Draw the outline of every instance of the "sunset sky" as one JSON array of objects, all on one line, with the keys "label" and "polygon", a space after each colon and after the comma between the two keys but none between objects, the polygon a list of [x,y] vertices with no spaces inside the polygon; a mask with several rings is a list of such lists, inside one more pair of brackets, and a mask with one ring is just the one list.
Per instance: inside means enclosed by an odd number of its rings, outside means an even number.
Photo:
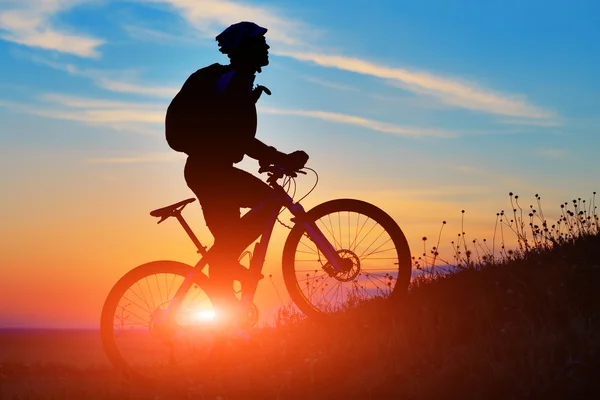
[{"label": "sunset sky", "polygon": [[[303,203],[306,209],[331,198],[350,197],[373,202],[394,217],[405,232],[415,256],[423,252],[422,236],[437,238],[442,219],[447,221],[442,239],[447,247],[460,231],[461,210],[465,210],[465,231],[469,238],[491,238],[497,211],[510,208],[508,192],[518,193],[527,208],[539,193],[548,218],[556,218],[560,203],[579,197],[589,198],[600,189],[598,158],[600,121],[600,3],[596,1],[396,1],[327,1],[129,0],[1,0],[0,11],[0,327],[98,327],[101,306],[112,285],[132,267],[151,260],[170,259],[193,263],[198,259],[193,246],[175,220],[157,226],[149,211],[194,196],[183,180],[184,155],[170,150],[164,139],[163,125],[165,109],[186,78],[195,70],[214,62],[227,63],[227,58],[219,52],[214,37],[230,24],[247,19],[269,28],[270,65],[255,79],[274,93],[259,100],[259,139],[283,151],[304,150],[310,155],[309,166],[319,172],[319,185]],[[280,256],[286,229],[278,225],[266,265],[281,293]],[[212,242],[197,202],[188,206],[184,214],[204,245]],[[279,304],[272,284],[266,279],[259,288],[259,307],[270,311]],[[300,195],[315,183],[311,174],[297,178]],[[256,173],[257,164],[247,158],[239,166]]]}]

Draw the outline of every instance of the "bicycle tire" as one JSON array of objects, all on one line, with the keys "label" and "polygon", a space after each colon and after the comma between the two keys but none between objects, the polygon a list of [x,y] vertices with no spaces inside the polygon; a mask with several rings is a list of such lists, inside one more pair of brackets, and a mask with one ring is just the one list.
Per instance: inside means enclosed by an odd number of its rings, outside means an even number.
[{"label": "bicycle tire", "polygon": [[[397,274],[394,286],[385,298],[388,304],[392,304],[402,298],[407,292],[411,277],[412,263],[409,246],[404,234],[394,219],[381,209],[367,202],[353,199],[336,199],[319,204],[306,213],[305,219],[314,223],[320,219],[329,215],[342,212],[355,213],[367,217],[381,225],[392,241],[396,250],[392,258],[397,258]],[[302,224],[296,224],[289,233],[284,246],[282,257],[282,266],[284,282],[292,300],[296,305],[308,318],[317,319],[325,319],[332,315],[336,310],[330,312],[319,309],[304,293],[297,276],[295,267],[296,261],[296,254],[300,241],[304,236],[305,230]],[[340,243],[332,243],[338,252],[343,251],[349,252],[349,250],[338,249]]]},{"label": "bicycle tire", "polygon": [[[173,274],[184,278],[194,269],[189,265],[175,261],[155,261],[143,264],[127,272],[124,276],[120,278],[110,291],[103,305],[100,322],[100,331],[103,348],[110,362],[121,374],[125,378],[135,383],[154,387],[157,383],[156,377],[151,377],[139,372],[123,355],[119,349],[115,340],[114,321],[118,305],[124,296],[131,287],[145,278],[159,274]],[[193,282],[210,298],[211,287],[206,276],[198,273]]]}]

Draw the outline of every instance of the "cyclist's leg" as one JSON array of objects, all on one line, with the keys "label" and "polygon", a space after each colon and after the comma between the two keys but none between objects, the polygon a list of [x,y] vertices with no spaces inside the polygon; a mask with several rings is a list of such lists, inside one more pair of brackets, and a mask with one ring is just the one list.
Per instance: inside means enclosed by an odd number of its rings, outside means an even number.
[{"label": "cyclist's leg", "polygon": [[226,305],[235,300],[233,293],[233,281],[240,272],[241,267],[237,260],[242,251],[261,234],[272,207],[263,207],[260,212],[240,218],[240,207],[253,207],[271,195],[272,189],[261,180],[246,172],[232,166],[208,171],[204,168],[199,168],[188,161],[185,172],[186,181],[199,200],[203,210],[205,221],[215,240],[209,252],[209,275],[221,294],[219,301]]},{"label": "cyclist's leg", "polygon": [[[272,190],[269,186],[259,179],[245,171],[233,167],[226,174],[227,187],[220,186],[210,191],[213,196],[207,196],[201,200],[204,215],[207,225],[215,238],[215,242],[210,251],[220,260],[219,264],[223,265],[222,270],[223,275],[234,273],[239,264],[237,260],[242,251],[263,232],[265,226],[274,209],[280,207],[272,197]],[[240,208],[253,208],[262,203],[263,207],[240,218]],[[221,271],[215,272],[220,275]]]},{"label": "cyclist's leg", "polygon": [[278,211],[281,207],[280,202],[275,198],[273,189],[260,179],[245,171],[234,167],[231,173],[230,179],[235,185],[236,192],[231,195],[239,208],[247,208],[254,209],[235,222],[235,226],[231,227],[228,245],[235,252],[237,256],[253,241],[263,232],[266,224],[274,211]]}]

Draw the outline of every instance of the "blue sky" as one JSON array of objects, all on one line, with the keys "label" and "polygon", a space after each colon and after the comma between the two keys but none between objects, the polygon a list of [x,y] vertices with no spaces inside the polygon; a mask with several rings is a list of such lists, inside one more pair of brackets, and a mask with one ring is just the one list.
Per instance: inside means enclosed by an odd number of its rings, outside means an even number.
[{"label": "blue sky", "polygon": [[[213,36],[234,20],[251,19],[270,28],[268,36],[272,47],[271,65],[257,80],[273,89],[275,96],[261,100],[261,128],[267,141],[277,128],[292,131],[273,139],[291,151],[296,135],[318,148],[319,140],[350,143],[346,151],[369,160],[362,142],[371,146],[374,153],[396,146],[413,158],[434,157],[445,163],[460,158],[476,168],[482,163],[514,173],[522,169],[539,168],[558,173],[557,163],[571,158],[572,171],[582,171],[583,161],[591,160],[595,129],[600,125],[596,110],[600,83],[594,73],[599,68],[597,5],[593,2],[485,2],[347,2],[343,8],[338,2],[248,3],[217,1],[39,1],[5,2],[2,12],[0,52],[3,62],[1,109],[4,123],[14,128],[3,130],[2,141],[26,146],[89,146],[102,159],[114,152],[129,157],[144,157],[143,152],[167,152],[160,137],[162,114],[171,97],[191,71],[213,62],[227,62],[217,50]],[[51,117],[60,131],[81,130],[86,124],[101,128],[102,134],[46,134],[33,127],[20,137],[11,133],[26,116],[38,116],[40,127]],[[130,133],[150,133],[153,138],[142,140],[126,136]]]},{"label": "blue sky", "polygon": [[[461,210],[466,208],[473,233],[489,237],[496,212],[509,206],[507,192],[516,191],[533,203],[535,193],[542,195],[549,210],[574,197],[588,197],[600,186],[597,171],[600,89],[600,3],[593,1],[296,1],[292,2],[159,0],[4,0],[0,5],[0,181],[3,188],[1,236],[12,238],[0,255],[2,259],[34,269],[33,255],[23,256],[29,242],[51,240],[39,255],[61,262],[70,251],[64,243],[53,243],[56,226],[69,226],[89,239],[72,262],[102,247],[125,248],[118,231],[109,240],[107,222],[139,232],[134,246],[156,239],[155,253],[177,256],[182,248],[158,241],[179,234],[176,227],[157,230],[145,211],[192,196],[182,179],[183,157],[167,148],[162,131],[165,107],[190,73],[213,62],[226,63],[213,38],[231,23],[249,19],[268,28],[267,40],[271,46],[271,63],[255,80],[274,92],[259,101],[259,138],[285,151],[304,149],[311,155],[310,165],[320,173],[319,189],[306,201],[309,206],[333,197],[356,197],[379,204],[397,219],[415,248],[423,235],[436,236],[440,220],[457,221]],[[99,261],[116,264],[105,285],[150,254],[129,257],[100,256]],[[240,166],[255,172],[256,166],[246,159]],[[196,219],[201,234],[209,234]]]}]

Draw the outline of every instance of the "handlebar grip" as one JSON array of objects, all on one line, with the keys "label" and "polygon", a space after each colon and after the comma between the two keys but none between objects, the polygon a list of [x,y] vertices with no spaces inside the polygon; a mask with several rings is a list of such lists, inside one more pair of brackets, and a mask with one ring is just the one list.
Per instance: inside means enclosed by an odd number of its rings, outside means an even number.
[{"label": "handlebar grip", "polygon": [[285,168],[274,165],[270,165],[268,166],[260,166],[258,171],[259,175],[260,173],[269,172],[279,172],[276,170],[280,169],[284,174],[295,177],[297,173],[300,173],[306,175],[307,173],[301,170],[287,171]]}]

